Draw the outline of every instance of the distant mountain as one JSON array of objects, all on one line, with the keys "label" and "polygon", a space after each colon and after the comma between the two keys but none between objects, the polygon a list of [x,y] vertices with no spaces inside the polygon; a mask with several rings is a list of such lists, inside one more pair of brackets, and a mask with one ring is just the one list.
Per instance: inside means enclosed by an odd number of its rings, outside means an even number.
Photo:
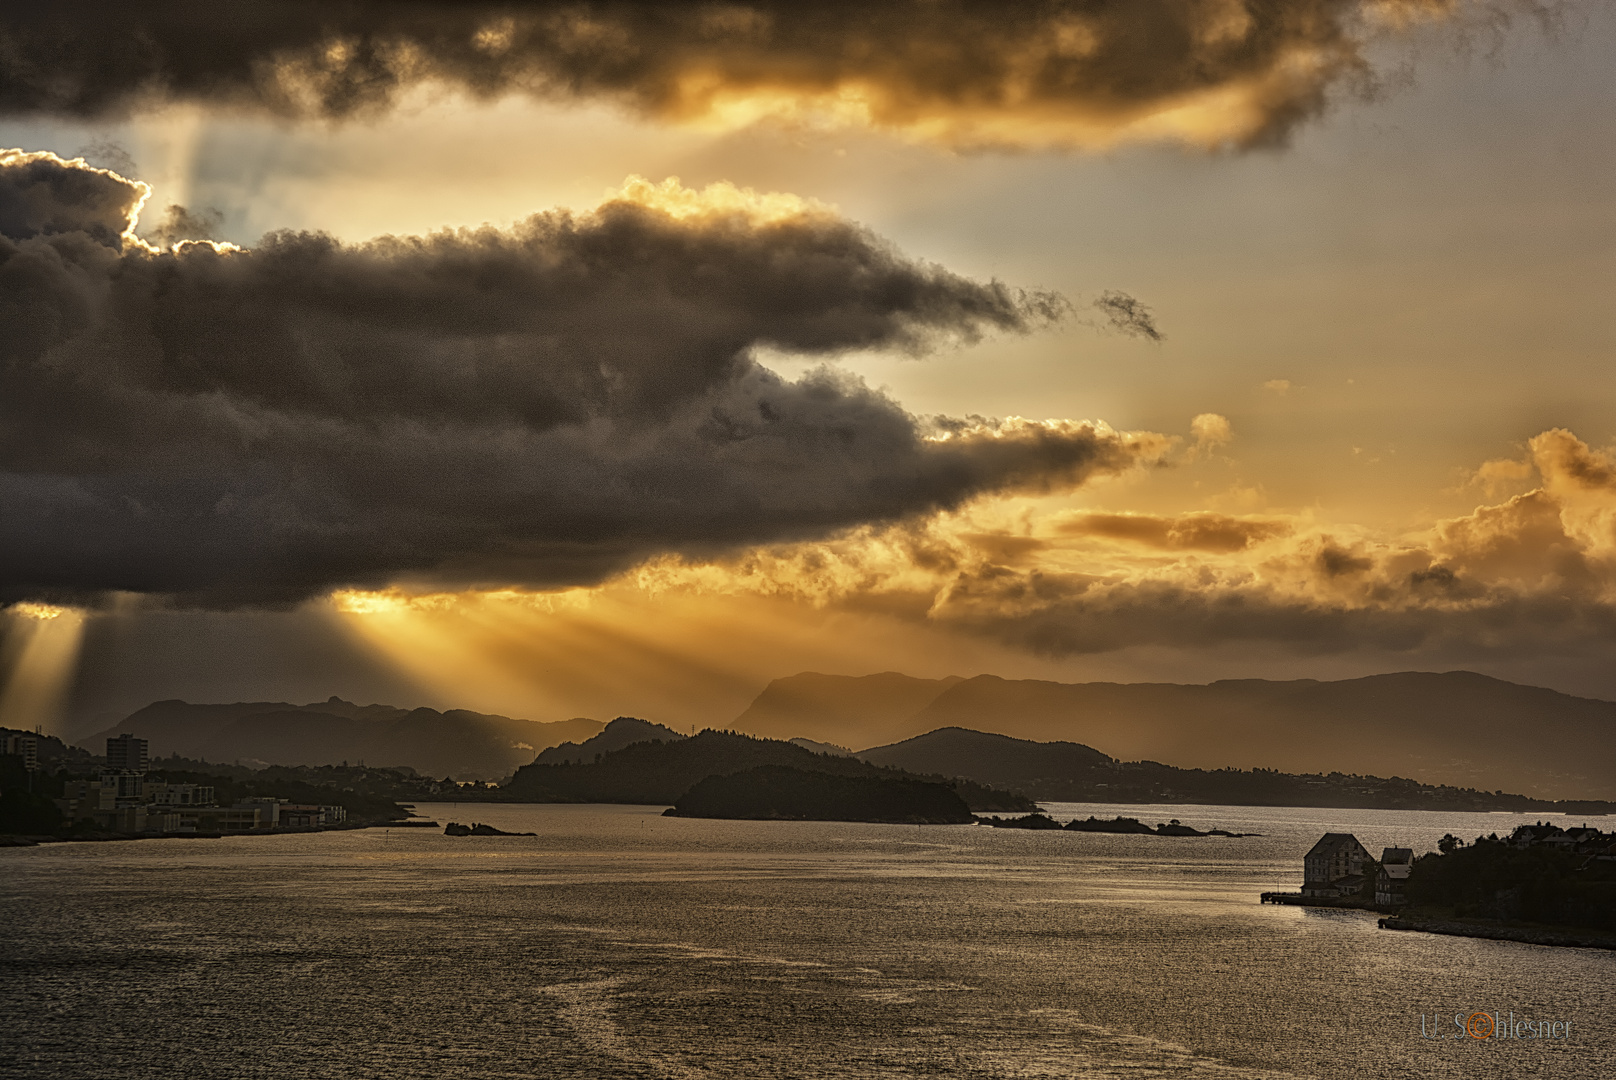
[{"label": "distant mountain", "polygon": [[[736,733],[710,730],[676,741],[638,742],[582,764],[532,764],[519,769],[509,783],[487,797],[506,801],[671,804],[709,776],[725,776],[769,765],[837,776],[861,776],[905,780],[939,780],[870,764],[852,757],[816,754],[787,742],[757,738]],[[964,780],[948,779],[949,786],[974,810],[1016,811],[1037,809],[1029,799]]]},{"label": "distant mountain", "polygon": [[[962,679],[954,675],[943,679],[920,679],[894,672],[858,677],[835,676],[809,672],[773,681],[735,722],[735,729],[773,739],[800,737],[813,741],[867,746],[904,727],[907,721]],[[911,728],[903,734],[918,733]]]},{"label": "distant mountain", "polygon": [[534,760],[539,764],[553,765],[594,761],[597,756],[637,743],[655,740],[674,741],[688,737],[662,725],[630,717],[618,717],[609,723],[597,734],[581,743],[566,742],[542,751]]},{"label": "distant mountain", "polygon": [[376,766],[406,766],[431,777],[449,776],[459,780],[503,778],[534,759],[537,752],[570,739],[586,739],[603,730],[600,722],[583,718],[547,723],[458,710],[404,709],[386,705],[358,705],[333,696],[329,701],[299,706],[282,702],[195,704],[177,700],[155,702],[85,741],[88,749],[100,754],[106,738],[128,732],[148,740],[153,759],[174,754],[210,762],[259,761],[275,765],[317,765],[364,761]]},{"label": "distant mountain", "polygon": [[[740,730],[862,745],[893,743],[941,728],[971,728],[1022,738],[1079,742],[1122,760],[1152,760],[1186,768],[1269,768],[1291,773],[1349,773],[1415,777],[1427,783],[1519,792],[1540,798],[1616,799],[1616,705],[1460,671],[1444,673],[1405,672],[1335,682],[1234,680],[1202,685],[1013,681],[987,675],[961,680],[920,680],[890,673],[862,678],[807,674],[775,681],[734,724]],[[907,702],[923,702],[904,716]]]},{"label": "distant mountain", "polygon": [[945,728],[890,746],[874,748],[858,755],[863,761],[912,771],[958,777],[1009,789],[1042,801],[1241,805],[1465,811],[1553,812],[1598,815],[1616,813],[1616,802],[1581,801],[1551,802],[1514,794],[1423,784],[1414,780],[1338,773],[1289,774],[1273,770],[1182,769],[1151,761],[1119,762],[1089,747],[1069,742],[1043,743],[957,728]]}]

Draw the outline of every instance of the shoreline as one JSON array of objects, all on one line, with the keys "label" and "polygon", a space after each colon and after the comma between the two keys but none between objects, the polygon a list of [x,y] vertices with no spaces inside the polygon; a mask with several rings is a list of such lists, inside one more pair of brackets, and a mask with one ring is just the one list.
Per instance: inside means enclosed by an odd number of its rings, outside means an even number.
[{"label": "shoreline", "polygon": [[1345,900],[1338,898],[1314,897],[1292,892],[1267,891],[1260,894],[1259,903],[1264,904],[1329,908],[1343,910],[1361,910],[1375,912],[1384,912],[1389,909],[1365,903],[1360,900]]},{"label": "shoreline", "polygon": [[[1408,805],[1391,801],[1354,802],[1345,800],[1315,803],[1307,802],[1225,801],[1211,802],[1181,799],[1155,800],[1139,798],[1055,798],[1028,795],[1033,803],[1113,807],[1197,807],[1273,809],[1414,812],[1457,814],[1542,815],[1573,817],[1616,817],[1616,802],[1592,800],[1541,801],[1535,806],[1463,805]],[[562,797],[543,798],[505,795],[497,791],[489,794],[463,794],[447,798],[419,798],[416,802],[431,803],[446,802],[530,805],[670,805],[664,801],[645,799],[600,800]],[[972,811],[979,814],[1021,814],[1035,812],[1018,807],[978,807]]]},{"label": "shoreline", "polygon": [[401,819],[397,821],[363,822],[346,822],[330,826],[223,831],[219,832],[146,832],[140,833],[94,832],[83,835],[65,836],[50,834],[0,834],[0,848],[27,848],[63,843],[98,843],[161,839],[217,839],[221,838],[284,835],[301,835],[397,826],[408,827],[403,823],[414,819]]},{"label": "shoreline", "polygon": [[1377,920],[1381,929],[1418,932],[1524,943],[1548,946],[1616,950],[1616,932],[1603,932],[1595,930],[1562,929],[1534,926],[1514,926],[1454,919],[1440,919],[1415,916],[1389,916]]}]

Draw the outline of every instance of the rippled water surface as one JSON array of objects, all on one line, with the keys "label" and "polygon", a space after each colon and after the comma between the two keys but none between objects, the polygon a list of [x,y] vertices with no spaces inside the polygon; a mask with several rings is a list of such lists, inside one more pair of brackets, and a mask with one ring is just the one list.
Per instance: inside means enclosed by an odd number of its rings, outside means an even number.
[{"label": "rippled water surface", "polygon": [[[1616,953],[1379,931],[1371,914],[1258,905],[1260,890],[1296,887],[1302,855],[1324,830],[1351,830],[1374,852],[1393,843],[1427,850],[1446,831],[1468,836],[1514,828],[1517,816],[1213,807],[1052,807],[1059,816],[1115,813],[1265,834],[1250,838],[1173,838],[821,823],[710,822],[659,818],[657,808],[609,806],[421,806],[422,814],[539,833],[535,838],[451,838],[435,830],[372,830],[314,835],[62,845],[0,851],[0,1076],[47,1078],[452,1078],[1099,1077],[1616,1078]],[[1572,1022],[1571,1039],[1559,1043],[1421,1039],[1421,1022],[1479,1009]]]}]

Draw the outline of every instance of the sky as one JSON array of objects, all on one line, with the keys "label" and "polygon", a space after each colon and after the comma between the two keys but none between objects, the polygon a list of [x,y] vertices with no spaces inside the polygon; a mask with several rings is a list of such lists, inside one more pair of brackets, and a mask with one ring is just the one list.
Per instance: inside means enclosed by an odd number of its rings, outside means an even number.
[{"label": "sky", "polygon": [[73,3],[10,19],[0,36],[0,451],[0,723],[73,732],[99,728],[151,700],[353,700],[470,708],[538,719],[622,715],[723,727],[772,679],[805,670],[1125,681],[1316,678],[1456,668],[1616,699],[1616,303],[1615,13],[1606,4],[1459,0],[1064,0],[864,4],[422,3],[253,4],[212,15],[190,5]]}]

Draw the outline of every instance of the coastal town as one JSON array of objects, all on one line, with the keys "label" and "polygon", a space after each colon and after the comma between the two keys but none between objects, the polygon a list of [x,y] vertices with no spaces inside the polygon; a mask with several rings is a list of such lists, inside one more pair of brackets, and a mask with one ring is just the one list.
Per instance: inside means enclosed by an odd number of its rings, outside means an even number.
[{"label": "coastal town", "polygon": [[[322,800],[288,798],[258,790],[244,790],[228,777],[199,776],[182,768],[153,772],[148,740],[127,733],[106,739],[104,765],[53,775],[41,768],[39,735],[8,731],[0,735],[0,761],[7,773],[0,785],[8,788],[8,799],[26,794],[39,827],[15,831],[82,839],[168,835],[216,836],[225,834],[352,827],[357,823],[350,814],[352,787],[341,790],[299,785],[302,794],[329,794]],[[57,824],[53,829],[37,816],[42,813]],[[386,803],[382,809],[397,811],[396,804]],[[223,796],[220,785],[235,791]]]},{"label": "coastal town", "polygon": [[151,774],[147,740],[126,734],[106,740],[107,768],[94,780],[69,781],[55,804],[67,821],[88,820],[107,832],[172,834],[241,832],[271,829],[313,829],[342,824],[348,816],[345,807],[333,804],[304,804],[271,797],[246,797],[226,806],[217,805],[214,786],[189,783],[169,783]]}]

